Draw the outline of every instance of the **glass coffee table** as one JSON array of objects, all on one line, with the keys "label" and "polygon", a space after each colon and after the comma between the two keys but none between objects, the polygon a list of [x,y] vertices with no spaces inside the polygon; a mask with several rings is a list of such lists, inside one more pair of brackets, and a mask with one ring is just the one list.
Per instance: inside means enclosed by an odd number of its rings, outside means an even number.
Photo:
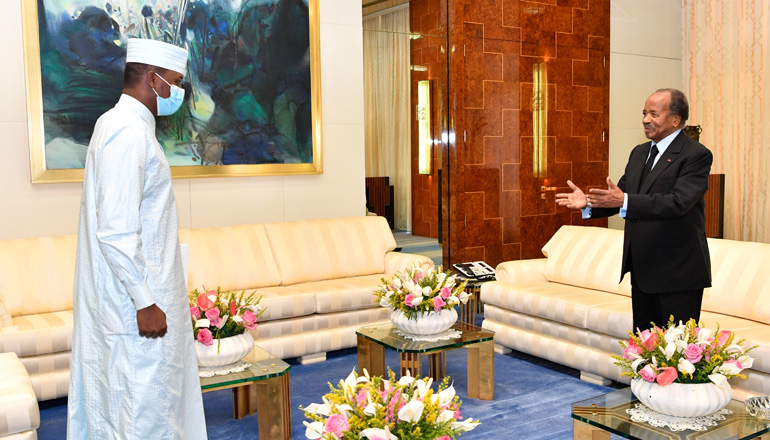
[{"label": "glass coffee table", "polygon": [[733,412],[725,416],[725,420],[718,421],[716,426],[711,426],[705,431],[694,431],[690,430],[674,432],[667,427],[654,427],[645,422],[635,422],[630,420],[630,415],[626,413],[626,409],[634,408],[638,401],[632,393],[630,387],[598,396],[572,404],[573,432],[573,440],[599,440],[610,439],[610,432],[632,440],[665,440],[672,439],[733,440],[766,439],[770,437],[761,435],[770,433],[770,422],[761,420],[748,414],[740,401],[732,400],[726,408]]},{"label": "glass coffee table", "polygon": [[259,406],[258,417],[258,424],[259,438],[272,439],[291,440],[291,414],[289,376],[290,365],[259,347],[255,346],[252,351],[242,360],[251,364],[245,371],[233,373],[200,378],[202,393],[224,389],[232,389],[233,399],[233,413],[235,419],[240,419],[248,415],[253,415]]},{"label": "glass coffee table", "polygon": [[361,327],[356,331],[357,339],[358,371],[362,373],[365,367],[371,375],[382,376],[386,375],[384,348],[396,350],[400,355],[400,375],[405,375],[407,370],[414,372],[422,371],[422,361],[427,357],[430,376],[437,380],[445,376],[446,366],[445,351],[466,347],[467,353],[468,397],[491,401],[494,397],[494,332],[485,330],[474,325],[458,321],[452,328],[461,331],[462,335],[458,338],[433,342],[409,340],[397,334],[395,326],[391,323],[378,324]]}]

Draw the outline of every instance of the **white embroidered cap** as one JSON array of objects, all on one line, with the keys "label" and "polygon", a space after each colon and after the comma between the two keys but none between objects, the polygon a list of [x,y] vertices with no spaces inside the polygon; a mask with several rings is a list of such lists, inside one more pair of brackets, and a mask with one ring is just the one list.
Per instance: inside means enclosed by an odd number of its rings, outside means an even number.
[{"label": "white embroidered cap", "polygon": [[156,40],[135,38],[128,39],[126,63],[141,63],[171,70],[185,75],[188,58],[188,51],[180,47],[164,42]]}]

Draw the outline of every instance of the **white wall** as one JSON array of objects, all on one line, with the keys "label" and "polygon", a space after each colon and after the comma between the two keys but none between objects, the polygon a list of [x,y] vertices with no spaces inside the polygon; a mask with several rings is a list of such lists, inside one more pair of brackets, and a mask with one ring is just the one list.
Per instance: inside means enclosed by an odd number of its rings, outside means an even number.
[{"label": "white wall", "polygon": [[[321,67],[324,171],[323,175],[232,178],[178,179],[174,181],[180,228],[208,227],[249,223],[363,215],[365,210],[362,29],[361,6],[358,0],[320,0]],[[0,239],[76,234],[81,190],[81,183],[31,185],[29,173],[29,157],[20,1],[7,1],[5,14],[0,20],[0,55],[5,67],[0,70],[0,152]]]},{"label": "white wall", "polygon": [[[659,88],[683,88],[682,53],[682,0],[611,0],[610,75],[610,111],[609,166],[610,176],[615,183],[623,174],[631,150],[634,146],[647,141],[644,135],[641,122],[644,103],[647,97]],[[622,229],[625,221],[616,215],[608,221],[611,228]]]}]

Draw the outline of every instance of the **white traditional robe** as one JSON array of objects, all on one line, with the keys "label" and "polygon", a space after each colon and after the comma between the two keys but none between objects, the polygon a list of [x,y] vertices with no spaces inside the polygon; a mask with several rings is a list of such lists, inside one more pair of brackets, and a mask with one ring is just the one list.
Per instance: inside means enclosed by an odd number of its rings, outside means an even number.
[{"label": "white traditional robe", "polygon": [[[97,439],[190,440],[207,438],[199,377],[178,236],[177,215],[169,165],[155,136],[155,118],[144,105],[128,95],[122,95],[118,104],[98,119],[87,153],[81,205],[74,291],[74,328],[69,396],[67,438],[71,440]],[[168,332],[163,338],[151,339],[139,336],[135,312],[154,303],[166,314]]]}]

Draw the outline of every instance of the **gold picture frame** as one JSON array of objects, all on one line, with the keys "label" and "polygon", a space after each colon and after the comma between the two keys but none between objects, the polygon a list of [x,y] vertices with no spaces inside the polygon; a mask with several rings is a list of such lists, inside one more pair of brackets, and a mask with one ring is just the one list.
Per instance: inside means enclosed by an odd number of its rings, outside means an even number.
[{"label": "gold picture frame", "polygon": [[[310,89],[310,100],[312,151],[312,161],[287,163],[221,164],[213,165],[171,166],[172,177],[177,178],[231,177],[279,175],[323,174],[323,164],[320,59],[320,29],[318,0],[308,0]],[[31,183],[42,183],[78,182],[83,180],[83,168],[52,169],[47,166],[46,156],[43,81],[41,62],[39,23],[37,0],[22,0],[22,25],[27,92],[27,106]]]}]

